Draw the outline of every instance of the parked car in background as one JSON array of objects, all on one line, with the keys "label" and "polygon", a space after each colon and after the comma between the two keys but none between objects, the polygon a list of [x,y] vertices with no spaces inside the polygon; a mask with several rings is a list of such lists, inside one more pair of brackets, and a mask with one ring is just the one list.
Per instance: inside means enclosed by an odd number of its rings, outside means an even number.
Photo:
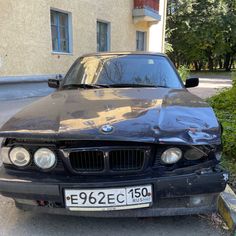
[{"label": "parked car in background", "polygon": [[16,206],[22,209],[43,212],[98,217],[144,217],[170,215],[195,214],[211,212],[216,209],[216,201],[219,194],[226,186],[228,175],[219,165],[221,156],[221,127],[211,107],[205,102],[189,92],[186,88],[198,86],[198,78],[189,78],[184,85],[170,60],[162,54],[123,52],[125,53],[112,53],[90,54],[78,58],[62,80],[49,80],[49,86],[57,89],[57,91],[25,108],[9,120],[0,130],[0,137],[4,137],[1,149],[1,157],[4,163],[0,170],[0,193],[15,200]]}]

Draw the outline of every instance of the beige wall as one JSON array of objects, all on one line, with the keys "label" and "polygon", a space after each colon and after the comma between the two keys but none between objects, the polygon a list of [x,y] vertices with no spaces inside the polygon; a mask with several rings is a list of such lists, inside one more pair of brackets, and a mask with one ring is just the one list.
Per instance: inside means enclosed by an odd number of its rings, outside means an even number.
[{"label": "beige wall", "polygon": [[[96,51],[96,23],[97,19],[107,21],[111,23],[111,51],[128,50],[135,50],[136,44],[136,30],[148,31],[147,25],[134,25],[132,17],[133,0],[0,0],[0,76],[29,75],[40,75],[61,73],[65,73],[76,58],[85,53]],[[72,13],[72,25],[73,51],[71,55],[52,54],[50,18],[50,7]]]}]

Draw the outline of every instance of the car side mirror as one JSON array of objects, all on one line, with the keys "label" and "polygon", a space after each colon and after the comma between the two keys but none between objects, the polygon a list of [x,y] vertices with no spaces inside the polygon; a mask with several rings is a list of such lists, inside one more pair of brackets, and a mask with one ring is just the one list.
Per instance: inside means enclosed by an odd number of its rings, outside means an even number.
[{"label": "car side mirror", "polygon": [[48,79],[48,86],[51,88],[59,88],[60,84],[60,81],[57,79]]},{"label": "car side mirror", "polygon": [[185,83],[185,87],[188,88],[197,87],[199,84],[199,78],[188,78]]},{"label": "car side mirror", "polygon": [[59,88],[60,87],[60,83],[62,80],[62,75],[57,75],[55,79],[48,79],[48,86],[51,88]]}]

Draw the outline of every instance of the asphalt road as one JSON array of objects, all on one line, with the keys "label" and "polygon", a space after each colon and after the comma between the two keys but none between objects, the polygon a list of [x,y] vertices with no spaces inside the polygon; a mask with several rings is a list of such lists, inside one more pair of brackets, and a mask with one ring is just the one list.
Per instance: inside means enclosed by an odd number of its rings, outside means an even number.
[{"label": "asphalt road", "polygon": [[[229,235],[229,233],[218,226],[209,219],[211,217],[199,216],[165,217],[141,219],[104,219],[82,218],[66,216],[42,215],[29,212],[24,212],[16,209],[12,200],[4,197],[0,195],[0,236],[25,235],[92,235],[104,235],[102,236],[111,235],[126,235],[130,236],[133,235],[137,236],[146,235],[181,236],[185,235],[198,236],[211,236]],[[36,99],[25,99],[27,100],[1,101],[0,106],[0,126],[12,115]],[[230,86],[230,81],[222,80],[211,81],[203,80],[198,88],[191,89],[192,92],[204,98],[210,96],[216,92],[218,88],[226,87]]]}]

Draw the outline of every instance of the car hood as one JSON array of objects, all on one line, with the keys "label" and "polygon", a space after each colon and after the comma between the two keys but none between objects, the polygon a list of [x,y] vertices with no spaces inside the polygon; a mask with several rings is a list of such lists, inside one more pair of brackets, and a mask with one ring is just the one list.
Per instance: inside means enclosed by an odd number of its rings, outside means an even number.
[{"label": "car hood", "polygon": [[[77,90],[66,90],[58,91],[28,106],[9,120],[0,130],[0,137],[33,138],[92,140],[105,140],[128,141],[169,143],[200,144],[220,143],[220,128],[217,120],[211,107],[201,99],[184,89],[150,88],[103,88],[105,89]],[[113,126],[113,132],[107,133],[101,132],[101,127],[107,124]]]}]

